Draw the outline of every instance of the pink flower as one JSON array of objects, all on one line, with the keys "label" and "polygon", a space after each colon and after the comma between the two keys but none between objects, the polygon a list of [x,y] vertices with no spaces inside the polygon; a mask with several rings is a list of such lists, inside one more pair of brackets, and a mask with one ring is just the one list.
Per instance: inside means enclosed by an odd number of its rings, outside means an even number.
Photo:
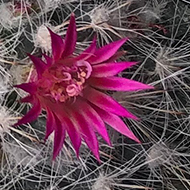
[{"label": "pink flower", "polygon": [[98,143],[95,132],[102,136],[105,141],[110,145],[110,140],[105,125],[105,123],[121,133],[137,142],[140,142],[131,131],[126,126],[119,116],[135,119],[137,118],[109,96],[103,92],[107,90],[122,91],[131,91],[147,89],[152,89],[153,87],[131,80],[115,76],[123,70],[132,66],[136,62],[115,62],[115,59],[122,53],[116,51],[126,42],[126,38],[111,43],[101,48],[97,49],[96,44],[96,39],[94,39],[91,45],[83,52],[77,56],[73,54],[75,48],[77,36],[75,18],[72,13],[66,36],[64,40],[58,35],[49,30],[52,42],[52,58],[44,54],[45,61],[32,55],[29,55],[34,64],[37,75],[37,79],[29,83],[25,83],[15,86],[29,93],[29,95],[20,101],[31,103],[33,106],[29,112],[14,125],[20,125],[35,120],[39,115],[43,108],[47,113],[46,133],[45,140],[54,130],[54,144],[53,159],[55,159],[63,145],[66,133],[68,134],[78,157],[81,144],[81,140],[84,140],[95,156],[99,161],[99,150]]}]

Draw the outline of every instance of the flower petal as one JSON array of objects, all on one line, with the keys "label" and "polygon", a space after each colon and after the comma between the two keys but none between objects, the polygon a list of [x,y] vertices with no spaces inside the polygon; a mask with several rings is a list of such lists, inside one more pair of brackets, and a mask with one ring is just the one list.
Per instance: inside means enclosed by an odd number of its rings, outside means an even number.
[{"label": "flower petal", "polygon": [[52,65],[53,61],[51,57],[50,57],[45,54],[43,54],[44,57],[46,61],[46,63],[48,67]]},{"label": "flower petal", "polygon": [[65,127],[70,138],[74,148],[76,152],[77,157],[79,157],[79,151],[81,144],[81,140],[80,131],[77,130],[67,114],[65,113],[66,109],[65,107],[64,110],[65,111],[59,111],[58,116],[61,122],[64,123]]},{"label": "flower petal", "polygon": [[111,57],[107,60],[106,59],[107,64],[109,62],[113,62],[117,59],[126,54],[126,51],[119,51],[117,52]]},{"label": "flower petal", "polygon": [[[81,144],[81,139],[80,134],[76,129],[73,124],[71,125],[69,125],[69,127],[67,129],[68,134],[70,138],[74,148],[76,152],[77,157],[79,157],[79,151]],[[67,124],[68,127],[68,121],[65,121]]]},{"label": "flower petal", "polygon": [[51,133],[52,133],[56,126],[55,125],[55,119],[53,114],[47,107],[46,110],[47,114],[46,129],[46,134],[44,140],[46,141]]},{"label": "flower petal", "polygon": [[33,96],[29,95],[30,96],[27,96],[21,99],[20,102],[25,103],[33,103],[34,99]]},{"label": "flower petal", "polygon": [[38,100],[35,100],[33,107],[25,114],[27,115],[25,115],[15,124],[13,125],[15,126],[25,124],[32,121],[36,120],[36,119],[39,115],[41,112],[41,106]]},{"label": "flower petal", "polygon": [[77,57],[74,59],[79,60],[85,60],[92,56],[94,53],[96,49],[96,38],[95,36],[90,46]]},{"label": "flower petal", "polygon": [[138,118],[132,114],[123,107],[120,104],[110,97],[103,93],[90,87],[89,87],[84,90],[83,97],[85,98],[93,104],[102,109],[108,112],[110,112],[117,115],[122,116],[129,118],[131,118],[137,120]]},{"label": "flower petal", "polygon": [[100,116],[104,121],[105,122],[113,128],[122,134],[139,143],[141,142],[139,140],[133,133],[125,124],[119,117],[111,113],[105,111],[96,107],[95,109]]},{"label": "flower petal", "polygon": [[66,104],[56,104],[53,102],[47,99],[44,99],[44,106],[47,111],[49,109],[60,121],[64,126],[65,130],[67,131],[72,143],[75,150],[77,154],[78,157],[79,155],[79,150],[81,143],[81,138],[80,133],[81,133],[79,129],[76,128],[73,124],[72,117],[65,112],[68,112],[67,108],[68,107],[64,105]]},{"label": "flower petal", "polygon": [[93,56],[90,57],[87,61],[92,64],[96,64],[101,63],[107,60],[112,57],[125,42],[126,42],[127,38],[124,38],[124,39],[113,42],[99,49],[95,52]]},{"label": "flower petal", "polygon": [[31,94],[35,94],[37,87],[35,83],[33,82],[29,83],[23,83],[19,85],[18,85],[13,86],[21,89]]},{"label": "flower petal", "polygon": [[128,91],[133,91],[147,89],[153,89],[154,87],[132,80],[124,78],[116,77],[98,78],[93,77],[89,79],[89,83],[94,87],[105,90]]},{"label": "flower petal", "polygon": [[65,46],[64,50],[62,54],[62,58],[63,58],[70,55],[74,52],[76,44],[77,37],[77,33],[76,28],[75,18],[74,14],[71,14],[70,21],[67,31],[65,39]]},{"label": "flower petal", "polygon": [[55,131],[54,138],[54,143],[53,156],[53,160],[55,160],[55,159],[61,150],[63,146],[65,138],[65,126],[63,126],[63,125],[58,118],[54,115],[54,122],[55,120],[54,124],[55,128],[54,126]]},{"label": "flower petal", "polygon": [[53,32],[48,28],[48,29],[50,33],[51,38],[52,52],[53,60],[56,61],[61,58],[62,53],[64,49],[64,42],[62,38],[60,38],[62,37]]},{"label": "flower petal", "polygon": [[94,65],[92,71],[91,76],[94,77],[106,77],[113,76],[119,73],[127,68],[131,67],[133,65],[137,64],[137,62],[119,62],[117,63],[107,63],[96,65]]},{"label": "flower petal", "polygon": [[91,126],[91,125],[83,115],[78,111],[78,106],[76,109],[75,107],[71,105],[72,106],[69,113],[71,115],[72,119],[72,121],[74,124],[81,132],[82,137],[86,143],[97,159],[99,162],[100,160],[99,155],[99,151],[98,142],[95,134]]},{"label": "flower petal", "polygon": [[80,107],[84,108],[80,110],[80,114],[82,114],[85,119],[86,117],[86,119],[91,126],[98,132],[109,145],[111,145],[111,143],[108,135],[107,130],[104,123],[101,118],[98,114],[86,101],[81,98],[80,97],[80,101],[78,97],[78,101],[75,102],[75,105],[80,108]]},{"label": "flower petal", "polygon": [[28,54],[28,55],[32,61],[36,69],[38,76],[38,78],[40,78],[47,67],[47,65],[43,62],[45,61],[43,61],[39,58],[30,54]]}]

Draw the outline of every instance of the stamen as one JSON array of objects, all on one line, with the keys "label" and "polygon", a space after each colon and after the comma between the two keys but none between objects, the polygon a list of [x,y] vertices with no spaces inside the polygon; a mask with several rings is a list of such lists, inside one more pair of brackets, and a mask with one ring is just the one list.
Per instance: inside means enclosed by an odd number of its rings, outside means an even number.
[{"label": "stamen", "polygon": [[79,95],[83,88],[83,85],[88,77],[90,76],[92,69],[90,64],[86,61],[78,61],[75,65],[70,67],[61,65],[60,67],[59,65],[52,67],[50,67],[44,75],[39,85],[39,91],[41,87],[44,90],[43,96],[47,96],[48,94],[56,101],[64,102],[68,100],[71,97],[75,97]]},{"label": "stamen", "polygon": [[85,78],[86,77],[86,73],[84,71],[80,73],[81,76]]},{"label": "stamen", "polygon": [[65,102],[66,100],[66,96],[62,95],[59,99],[60,102]]},{"label": "stamen", "polygon": [[72,85],[67,86],[66,91],[68,95],[69,96],[74,97],[72,96],[78,95],[77,90],[77,86],[74,84],[70,84]]},{"label": "stamen", "polygon": [[82,68],[83,67],[84,67],[83,71],[86,73],[86,77],[85,75],[86,79],[90,77],[92,70],[92,68],[89,62],[85,61],[79,61],[75,64],[77,64],[77,66]]},{"label": "stamen", "polygon": [[63,77],[63,81],[68,81],[72,79],[71,75],[67,72],[62,72],[64,79]]}]

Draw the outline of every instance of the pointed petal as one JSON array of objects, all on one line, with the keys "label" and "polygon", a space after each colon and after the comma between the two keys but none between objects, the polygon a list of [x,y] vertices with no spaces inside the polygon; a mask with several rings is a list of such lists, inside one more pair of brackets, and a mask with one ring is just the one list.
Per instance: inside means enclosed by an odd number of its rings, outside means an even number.
[{"label": "pointed petal", "polygon": [[55,160],[55,159],[61,150],[63,146],[64,140],[65,139],[66,127],[65,122],[62,122],[60,119],[59,115],[57,115],[57,111],[58,112],[62,110],[62,105],[53,103],[54,102],[48,101],[44,101],[44,108],[46,109],[47,113],[46,133],[45,140],[46,140],[50,134],[54,131],[54,143],[53,156],[53,160]]},{"label": "pointed petal", "polygon": [[53,32],[48,28],[49,32],[50,32],[51,40],[52,48],[52,52],[53,60],[56,61],[61,58],[62,53],[64,49],[64,43],[62,38],[60,38],[62,37]]},{"label": "pointed petal", "polygon": [[65,47],[63,52],[62,57],[63,58],[67,56],[72,54],[74,52],[76,44],[77,37],[77,33],[76,28],[75,18],[74,14],[71,14],[70,21],[67,31],[65,39]]},{"label": "pointed petal", "polygon": [[37,87],[35,83],[31,82],[32,83],[23,83],[19,85],[15,85],[14,87],[19,88],[31,94],[34,94],[36,91]]},{"label": "pointed petal", "polygon": [[73,124],[70,124],[69,126],[68,122],[69,121],[65,121],[69,127],[67,129],[68,134],[70,138],[74,148],[76,152],[77,157],[79,157],[79,152],[81,144],[81,138],[80,134],[76,129]]},{"label": "pointed petal", "polygon": [[29,95],[30,96],[27,96],[21,99],[20,102],[25,103],[33,103],[34,99],[33,96]]},{"label": "pointed petal", "polygon": [[96,51],[93,56],[90,57],[87,61],[92,64],[96,64],[101,63],[107,60],[112,57],[125,42],[126,42],[127,38],[124,38],[124,39],[113,42],[105,46],[104,46]]},{"label": "pointed petal", "polygon": [[46,141],[51,133],[52,133],[55,128],[55,119],[53,113],[47,108],[46,110],[47,114],[46,129],[46,134],[44,140]]},{"label": "pointed petal", "polygon": [[96,49],[96,38],[95,36],[90,46],[83,52],[77,57],[74,59],[79,60],[85,60],[92,56],[94,53]]},{"label": "pointed petal", "polygon": [[95,134],[91,126],[91,125],[83,115],[78,112],[78,108],[75,108],[73,105],[70,110],[70,114],[72,118],[72,120],[74,124],[81,132],[82,137],[86,143],[89,148],[93,153],[97,159],[99,162],[100,160],[99,155],[99,151],[98,142]]},{"label": "pointed petal", "polygon": [[43,54],[44,57],[46,61],[47,65],[47,67],[51,66],[53,63],[53,62],[52,58],[48,56],[45,54]]},{"label": "pointed petal", "polygon": [[30,110],[30,111],[27,112],[26,115],[25,115],[15,124],[13,125],[15,126],[25,124],[29,122],[33,121],[38,117],[41,112],[41,106],[38,100],[36,100],[33,106]]},{"label": "pointed petal", "polygon": [[90,85],[92,85],[94,87],[105,90],[128,91],[132,91],[148,89],[153,89],[153,87],[149,85],[144,84],[136,81],[124,78],[116,77],[98,78],[93,77],[95,78],[90,78],[89,81]]},{"label": "pointed petal", "polygon": [[102,109],[108,112],[110,112],[117,115],[122,116],[129,118],[131,118],[137,120],[138,118],[132,114],[123,107],[117,102],[113,99],[105,94],[99,91],[89,87],[84,90],[83,97],[85,98],[93,104]]},{"label": "pointed petal", "polygon": [[83,135],[83,138],[87,145],[90,149],[98,161],[100,162],[99,147],[97,139],[95,134],[93,130],[89,127],[83,127],[82,131]]},{"label": "pointed petal", "polygon": [[105,61],[108,62],[113,62],[122,56],[126,54],[126,51],[119,51],[117,52],[111,57],[107,60]]},{"label": "pointed petal", "polygon": [[80,131],[77,130],[67,114],[65,113],[66,109],[67,108],[64,108],[64,112],[59,112],[59,116],[58,116],[61,122],[64,123],[65,127],[70,138],[74,148],[76,152],[77,157],[79,157],[79,151],[81,144],[81,140]]},{"label": "pointed petal", "polygon": [[55,159],[61,150],[63,146],[65,138],[65,128],[58,118],[54,115],[54,122],[55,120],[54,126],[55,130],[54,139],[54,145],[53,156],[53,160],[55,160]]},{"label": "pointed petal", "polygon": [[105,122],[113,128],[122,134],[139,143],[141,142],[139,140],[133,133],[125,124],[119,117],[111,113],[105,111],[96,107],[97,108],[95,108],[97,112],[104,121]]},{"label": "pointed petal", "polygon": [[28,55],[32,61],[36,69],[38,76],[38,78],[42,76],[43,73],[47,67],[47,65],[39,58],[30,54],[28,54]]},{"label": "pointed petal", "polygon": [[94,77],[106,77],[113,76],[130,67],[133,65],[137,64],[137,62],[119,62],[117,63],[107,63],[96,65],[94,65],[92,71],[91,76]]},{"label": "pointed petal", "polygon": [[98,132],[109,145],[111,145],[111,143],[108,135],[107,130],[104,123],[98,114],[86,101],[81,98],[76,102],[75,101],[76,106],[80,108],[80,107],[83,109],[80,109],[80,114],[82,114],[84,118],[86,118],[87,121],[88,119],[88,123],[92,125],[91,126],[95,129],[94,130]]}]

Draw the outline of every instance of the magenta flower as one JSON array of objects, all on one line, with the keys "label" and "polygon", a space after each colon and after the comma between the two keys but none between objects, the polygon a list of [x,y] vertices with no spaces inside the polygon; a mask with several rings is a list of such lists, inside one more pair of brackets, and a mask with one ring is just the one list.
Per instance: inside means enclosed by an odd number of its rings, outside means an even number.
[{"label": "magenta flower", "polygon": [[29,112],[14,125],[20,125],[35,120],[39,115],[43,108],[47,113],[46,133],[45,140],[54,130],[54,142],[53,159],[55,159],[63,145],[66,133],[68,134],[78,157],[81,144],[81,140],[84,140],[95,156],[99,161],[99,150],[97,138],[95,132],[102,136],[105,141],[110,145],[110,140],[106,128],[105,123],[121,133],[137,142],[140,142],[131,131],[126,126],[119,116],[135,119],[138,119],[103,91],[109,90],[120,91],[131,91],[147,89],[152,89],[152,87],[139,82],[115,76],[123,70],[137,63],[134,62],[115,62],[115,59],[122,53],[116,51],[126,42],[126,38],[111,43],[101,48],[97,49],[96,44],[96,39],[94,39],[91,45],[83,52],[77,56],[73,53],[75,49],[77,35],[74,15],[71,15],[70,22],[65,39],[65,41],[58,35],[49,30],[52,42],[52,57],[44,55],[45,61],[32,55],[29,55],[35,67],[37,75],[36,80],[28,83],[25,83],[15,86],[29,93],[29,95],[20,101],[31,103],[33,106]]}]

